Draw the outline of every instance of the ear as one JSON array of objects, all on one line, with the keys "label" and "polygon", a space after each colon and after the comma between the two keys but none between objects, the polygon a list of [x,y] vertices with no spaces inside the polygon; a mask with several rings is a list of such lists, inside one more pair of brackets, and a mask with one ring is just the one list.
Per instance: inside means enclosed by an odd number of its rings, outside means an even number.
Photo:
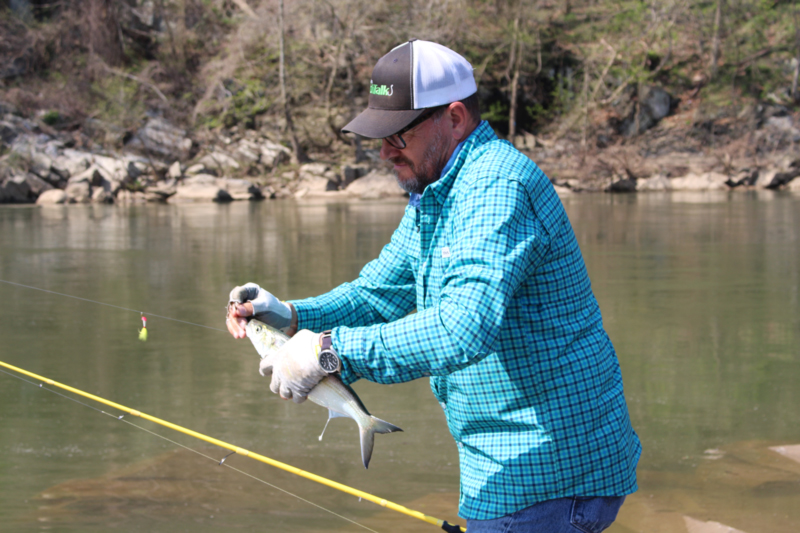
[{"label": "ear", "polygon": [[449,105],[447,112],[450,118],[452,126],[452,136],[456,143],[459,143],[469,136],[473,128],[470,128],[470,117],[464,104],[460,102],[454,102]]}]

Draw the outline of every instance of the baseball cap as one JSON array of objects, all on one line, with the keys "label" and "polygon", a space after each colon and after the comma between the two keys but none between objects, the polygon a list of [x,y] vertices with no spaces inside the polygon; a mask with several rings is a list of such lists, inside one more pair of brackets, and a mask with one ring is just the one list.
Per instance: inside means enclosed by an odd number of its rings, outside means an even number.
[{"label": "baseball cap", "polygon": [[470,63],[456,52],[437,43],[413,39],[394,48],[377,62],[372,73],[368,107],[341,130],[345,133],[355,133],[368,138],[383,138],[392,135],[406,127],[428,108],[444,105],[461,100],[477,92],[477,88]]}]

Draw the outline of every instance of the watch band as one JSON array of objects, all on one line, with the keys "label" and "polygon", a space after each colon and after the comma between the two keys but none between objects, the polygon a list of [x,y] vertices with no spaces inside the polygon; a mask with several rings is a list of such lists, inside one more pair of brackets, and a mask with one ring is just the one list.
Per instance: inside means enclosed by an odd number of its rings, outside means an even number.
[{"label": "watch band", "polygon": [[327,330],[321,333],[320,340],[320,351],[326,350],[328,349],[332,349],[332,339],[331,335],[333,330]]}]

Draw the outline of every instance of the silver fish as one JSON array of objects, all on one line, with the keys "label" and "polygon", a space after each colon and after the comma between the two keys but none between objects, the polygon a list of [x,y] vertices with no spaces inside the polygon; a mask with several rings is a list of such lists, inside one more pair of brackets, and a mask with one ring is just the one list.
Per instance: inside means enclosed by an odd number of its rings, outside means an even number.
[{"label": "silver fish", "polygon": [[[373,416],[369,413],[354,390],[342,382],[337,375],[331,374],[321,380],[308,394],[308,399],[317,404],[329,410],[328,422],[333,418],[342,417],[354,419],[359,428],[362,460],[365,468],[368,468],[374,445],[374,434],[379,433],[388,433],[402,431],[400,428]],[[262,359],[278,350],[289,338],[281,332],[255,319],[250,319],[246,327],[246,333]]]}]

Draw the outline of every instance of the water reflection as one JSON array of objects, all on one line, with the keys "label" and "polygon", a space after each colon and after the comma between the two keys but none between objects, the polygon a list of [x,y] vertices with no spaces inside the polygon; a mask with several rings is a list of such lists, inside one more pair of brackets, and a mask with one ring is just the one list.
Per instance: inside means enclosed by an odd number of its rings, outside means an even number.
[{"label": "water reflection", "polygon": [[[359,382],[356,387],[367,406],[406,431],[378,441],[369,472],[362,468],[350,421],[333,421],[322,443],[316,440],[327,415],[320,407],[282,402],[266,392],[266,383],[256,372],[257,357],[249,343],[234,341],[222,331],[225,301],[231,286],[253,279],[285,299],[315,295],[356,276],[362,265],[378,254],[402,215],[404,203],[321,203],[266,202],[225,205],[0,207],[0,279],[82,297],[82,301],[0,282],[2,360],[448,520],[454,520],[458,484],[457,455],[440,410],[424,381],[388,387]],[[769,448],[800,443],[800,298],[800,197],[768,192],[756,194],[717,193],[571,196],[563,199],[582,248],[607,328],[619,353],[632,419],[644,443],[639,493],[630,498],[612,531],[687,532],[714,521],[747,532],[796,530],[800,464]],[[229,527],[256,527],[268,518],[276,530],[355,529],[303,503],[249,481],[188,452],[175,453],[175,446],[0,374],[0,510],[6,531],[22,530],[48,523],[63,531],[170,529],[213,529],[222,518]],[[238,457],[236,466],[379,530],[420,531],[425,525]],[[138,342],[139,314],[130,309],[210,326],[205,329],[148,315],[149,341]],[[189,438],[170,436],[189,446],[198,446]]]}]

